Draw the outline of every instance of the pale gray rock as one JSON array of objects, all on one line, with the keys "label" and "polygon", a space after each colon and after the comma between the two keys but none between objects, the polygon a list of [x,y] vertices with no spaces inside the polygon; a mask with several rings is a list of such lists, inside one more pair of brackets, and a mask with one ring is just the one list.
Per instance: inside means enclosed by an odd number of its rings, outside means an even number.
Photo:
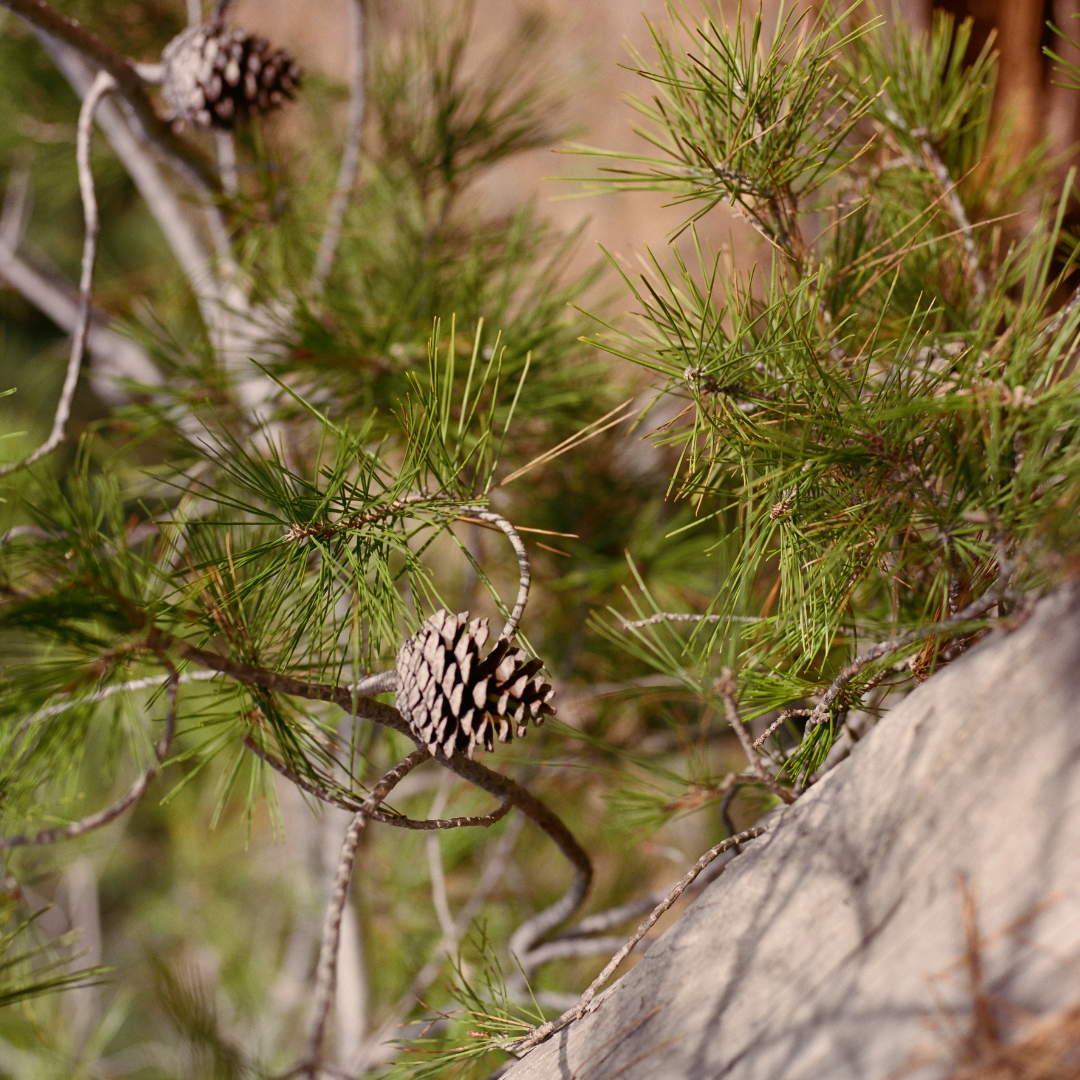
[{"label": "pale gray rock", "polygon": [[505,1074],[507,1080],[876,1080],[899,1076],[925,1080],[946,1075],[954,1048],[944,1016],[951,1012],[962,1031],[970,1021],[971,1001],[963,955],[962,882],[967,882],[976,899],[987,987],[999,1001],[1041,1017],[1080,1003],[1080,588],[1046,598],[1026,623],[1010,632],[999,631],[911,694],[854,747],[852,754],[795,804],[776,816],[767,833],[747,847],[630,972],[609,989],[596,1011],[548,1040]]}]

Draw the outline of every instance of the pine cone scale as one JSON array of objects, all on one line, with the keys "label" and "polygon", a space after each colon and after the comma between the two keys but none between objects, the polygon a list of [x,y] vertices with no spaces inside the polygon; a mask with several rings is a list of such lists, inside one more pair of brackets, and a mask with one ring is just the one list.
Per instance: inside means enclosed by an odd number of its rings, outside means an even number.
[{"label": "pine cone scale", "polygon": [[468,612],[455,616],[440,610],[423,623],[418,633],[403,644],[397,657],[398,706],[417,738],[433,752],[449,757],[461,751],[471,758],[477,745],[493,751],[495,740],[508,744],[514,732],[522,738],[530,718],[537,724],[554,711],[549,703],[554,691],[539,673],[543,663],[504,641],[498,641],[485,657],[481,651],[490,636],[486,619],[469,622]]}]

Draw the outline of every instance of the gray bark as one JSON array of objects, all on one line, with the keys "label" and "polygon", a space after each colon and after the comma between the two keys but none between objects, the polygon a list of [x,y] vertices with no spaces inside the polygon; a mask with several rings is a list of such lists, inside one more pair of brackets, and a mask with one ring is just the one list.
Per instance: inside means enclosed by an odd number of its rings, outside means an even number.
[{"label": "gray bark", "polygon": [[629,973],[608,990],[596,1011],[550,1038],[505,1074],[507,1080],[874,1080],[900,1075],[921,1080],[945,1076],[972,1015],[962,911],[964,883],[975,898],[987,990],[997,1002],[1042,1018],[1080,1002],[1080,593],[1074,586],[1043,601],[1025,624],[1010,632],[1001,630],[930,680],[884,717],[843,762],[795,804],[778,812],[767,833],[746,848]]}]

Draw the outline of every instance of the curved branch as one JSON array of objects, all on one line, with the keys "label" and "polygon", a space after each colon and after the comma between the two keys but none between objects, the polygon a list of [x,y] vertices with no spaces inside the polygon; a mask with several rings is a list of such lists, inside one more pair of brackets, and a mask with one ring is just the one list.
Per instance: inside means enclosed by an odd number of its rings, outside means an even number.
[{"label": "curved branch", "polygon": [[806,725],[807,736],[817,727],[829,721],[829,710],[849,682],[865,668],[878,659],[925,638],[937,636],[980,618],[993,606],[1006,597],[1005,582],[1007,575],[1003,570],[998,583],[981,597],[968,605],[954,616],[936,623],[913,630],[890,641],[882,642],[872,647],[841,670],[826,691],[810,715]]},{"label": "curved branch", "polygon": [[[526,953],[539,938],[568,919],[581,904],[591,885],[593,870],[590,858],[559,817],[529,791],[511,779],[459,754],[448,759],[436,758],[439,764],[500,800],[517,808],[547,834],[571,864],[575,877],[561,900],[520,927],[510,946]],[[310,700],[333,702],[352,717],[372,721],[390,727],[421,745],[411,728],[397,709],[370,698],[354,697],[351,688],[329,684],[308,683],[272,672],[255,668],[183,642],[171,641],[170,645],[185,659],[228,675],[238,681]],[[160,636],[155,641],[162,648],[166,644]]]},{"label": "curved branch", "polygon": [[758,755],[740,716],[734,696],[734,686],[730,670],[725,670],[717,687],[724,701],[726,717],[737,737],[747,758],[753,773],[770,791],[784,802],[790,804],[797,798],[791,791],[785,788],[771,775]]},{"label": "curved branch", "polygon": [[461,515],[468,514],[497,526],[508,538],[515,551],[519,566],[519,590],[514,606],[498,640],[508,640],[514,636],[528,599],[531,581],[531,568],[528,554],[523,542],[511,523],[495,512],[483,507],[463,507]]},{"label": "curved branch", "polygon": [[306,1040],[305,1064],[293,1070],[293,1074],[306,1071],[313,1079],[317,1072],[330,1011],[335,993],[341,921],[360,836],[379,805],[396,785],[415,767],[431,757],[426,748],[420,748],[409,755],[385,775],[361,804],[346,833],[325,916],[311,1017]]},{"label": "curved branch", "polygon": [[[412,819],[402,815],[377,810],[372,813],[372,820],[396,827],[419,831],[432,831],[468,827],[486,827],[496,823],[504,817],[512,807],[509,802],[504,802],[488,815],[429,819]],[[326,789],[303,777],[260,747],[251,737],[244,737],[243,742],[253,753],[286,779],[302,790],[328,804],[356,812],[362,807],[362,801]]]},{"label": "curved branch", "polygon": [[175,731],[177,714],[177,688],[181,677],[171,665],[167,691],[169,702],[164,731],[154,750],[155,759],[136,780],[122,797],[105,809],[65,826],[42,831],[34,835],[24,834],[0,839],[0,850],[23,846],[48,844],[59,840],[75,838],[107,824],[141,799],[152,780],[156,777],[167,754]]},{"label": "curved branch", "polygon": [[49,454],[64,441],[72,403],[83,360],[90,323],[92,279],[96,259],[99,218],[90,158],[94,112],[104,95],[116,89],[116,82],[109,73],[103,71],[98,73],[81,106],[77,132],[77,159],[79,182],[85,222],[85,231],[79,291],[79,305],[66,375],[50,434],[46,441],[23,460],[0,468],[0,478],[30,466]]}]

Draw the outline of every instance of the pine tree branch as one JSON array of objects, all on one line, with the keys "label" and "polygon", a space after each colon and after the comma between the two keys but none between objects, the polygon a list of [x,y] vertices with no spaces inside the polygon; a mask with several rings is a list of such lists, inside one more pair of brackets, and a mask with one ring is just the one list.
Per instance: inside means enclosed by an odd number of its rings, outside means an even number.
[{"label": "pine tree branch", "polygon": [[50,434],[44,443],[23,460],[0,468],[0,478],[29,467],[55,450],[66,438],[67,426],[84,355],[90,322],[92,281],[97,252],[97,241],[100,225],[90,157],[94,113],[103,96],[116,89],[116,82],[109,73],[100,71],[81,105],[77,131],[77,164],[85,227],[79,294],[79,305],[66,374]]},{"label": "pine tree branch", "polygon": [[576,1004],[556,1019],[535,1027],[525,1038],[504,1044],[502,1048],[519,1056],[593,1009],[596,995],[621,963],[644,937],[656,922],[678,899],[704,869],[719,855],[764,833],[765,826],[756,826],[722,842],[703,854],[691,869],[653,910],[588,987]]},{"label": "pine tree branch", "polygon": [[791,791],[785,788],[770,774],[757,753],[740,716],[734,696],[734,686],[731,670],[726,670],[718,681],[717,688],[724,701],[726,716],[741,745],[753,772],[760,782],[785,803],[791,804],[796,797]]},{"label": "pine tree branch", "polygon": [[[529,920],[519,929],[510,943],[521,956],[542,936],[571,917],[583,901],[591,885],[593,870],[590,858],[558,816],[526,789],[511,779],[457,753],[449,759],[437,757],[438,763],[469,782],[517,808],[549,836],[573,867],[574,877],[566,893],[556,904]],[[376,722],[400,732],[419,746],[419,741],[397,709],[369,698],[355,698],[349,687],[305,682],[252,667],[186,643],[166,639],[159,635],[154,640],[155,647],[174,648],[182,658],[228,675],[241,682],[305,699],[332,702],[352,717]]]},{"label": "pine tree branch", "polygon": [[[419,831],[432,831],[468,827],[486,827],[496,823],[504,817],[512,807],[509,802],[504,802],[488,815],[427,819],[412,819],[402,815],[376,810],[371,819],[395,827]],[[360,809],[363,802],[340,793],[335,793],[302,776],[261,748],[249,735],[243,739],[245,745],[258,757],[295,786],[324,802],[355,813]]]},{"label": "pine tree branch", "polygon": [[0,838],[0,851],[22,846],[51,844],[59,840],[75,838],[108,824],[141,799],[152,781],[158,774],[170,747],[175,731],[177,715],[177,688],[181,678],[170,664],[167,688],[169,702],[164,731],[154,750],[154,760],[136,780],[122,797],[105,809],[68,825],[42,831],[36,834],[22,834],[12,837]]},{"label": "pine tree branch", "polygon": [[216,189],[216,180],[206,163],[194,149],[174,135],[169,125],[158,117],[152,101],[146,91],[145,82],[134,63],[107,42],[72,19],[57,11],[42,0],[0,0],[0,4],[22,18],[32,26],[75,50],[82,57],[113,77],[117,90],[130,105],[145,136],[186,169],[194,170],[211,189]]},{"label": "pine tree branch", "polygon": [[918,641],[943,634],[980,618],[993,606],[1006,598],[1005,582],[1008,573],[1003,569],[999,582],[984,595],[967,606],[953,617],[940,622],[915,629],[892,640],[879,643],[848,664],[834,679],[809,717],[806,727],[807,736],[816,727],[829,721],[831,707],[851,680],[869,665],[885,656]]},{"label": "pine tree branch", "polygon": [[304,1060],[286,1075],[306,1074],[314,1080],[320,1068],[322,1047],[336,988],[337,964],[341,922],[360,837],[375,810],[404,776],[431,756],[426,748],[419,748],[404,759],[378,782],[352,820],[346,833],[325,916],[313,998],[312,1014],[309,1022]]}]

